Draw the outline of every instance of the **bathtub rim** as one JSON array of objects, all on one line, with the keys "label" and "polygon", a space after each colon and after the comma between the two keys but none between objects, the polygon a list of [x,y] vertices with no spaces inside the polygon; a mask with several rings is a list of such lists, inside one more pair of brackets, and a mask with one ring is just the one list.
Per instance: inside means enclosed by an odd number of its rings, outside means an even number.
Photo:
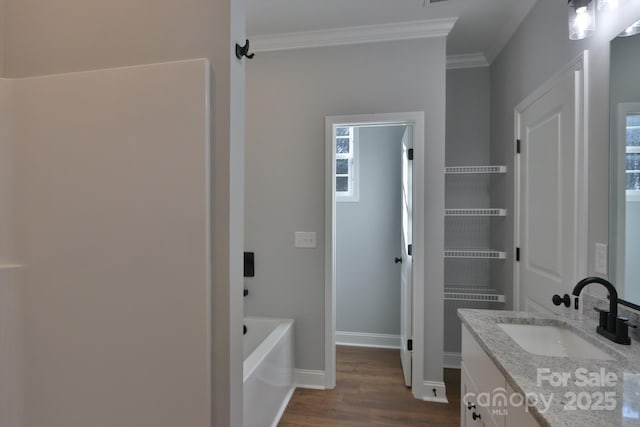
[{"label": "bathtub rim", "polygon": [[294,319],[286,318],[280,318],[261,316],[245,316],[244,319],[261,320],[278,321],[277,325],[266,337],[243,362],[243,385],[265,358],[273,349],[277,345],[281,338],[289,329],[293,328],[294,323]]}]

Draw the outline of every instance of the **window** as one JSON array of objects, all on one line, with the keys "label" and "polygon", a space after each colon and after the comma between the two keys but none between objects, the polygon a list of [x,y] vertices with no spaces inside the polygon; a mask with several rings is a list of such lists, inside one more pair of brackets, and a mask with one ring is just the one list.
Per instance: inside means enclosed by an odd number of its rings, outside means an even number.
[{"label": "window", "polygon": [[358,202],[358,180],[357,171],[358,167],[357,156],[357,129],[351,126],[334,126],[334,136],[336,155],[335,181],[336,197],[336,201],[351,202]]},{"label": "window", "polygon": [[636,201],[640,200],[640,113],[633,113],[626,116],[626,153],[625,151],[626,161],[625,175],[626,181],[626,197],[628,201]]}]

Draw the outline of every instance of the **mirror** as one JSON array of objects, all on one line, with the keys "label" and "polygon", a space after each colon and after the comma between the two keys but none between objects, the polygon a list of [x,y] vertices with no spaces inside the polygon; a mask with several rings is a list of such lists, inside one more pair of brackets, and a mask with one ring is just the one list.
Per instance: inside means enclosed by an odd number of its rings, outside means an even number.
[{"label": "mirror", "polygon": [[625,304],[639,308],[640,304],[640,34],[628,35],[634,31],[629,31],[612,40],[610,46],[610,123],[611,167],[610,240],[609,244],[610,258],[610,274],[618,290],[619,295]]}]

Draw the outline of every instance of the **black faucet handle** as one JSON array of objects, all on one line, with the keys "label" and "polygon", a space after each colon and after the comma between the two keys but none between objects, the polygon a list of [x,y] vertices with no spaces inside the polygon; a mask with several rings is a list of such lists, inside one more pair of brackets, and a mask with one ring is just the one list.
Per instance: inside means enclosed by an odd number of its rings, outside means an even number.
[{"label": "black faucet handle", "polygon": [[615,342],[626,345],[629,345],[631,342],[628,333],[628,327],[637,328],[637,325],[630,322],[628,318],[624,317],[617,317],[616,320]]},{"label": "black faucet handle", "polygon": [[595,308],[593,309],[599,313],[599,326],[604,329],[606,330],[608,325],[608,317],[610,313],[608,310],[597,307],[593,307]]}]

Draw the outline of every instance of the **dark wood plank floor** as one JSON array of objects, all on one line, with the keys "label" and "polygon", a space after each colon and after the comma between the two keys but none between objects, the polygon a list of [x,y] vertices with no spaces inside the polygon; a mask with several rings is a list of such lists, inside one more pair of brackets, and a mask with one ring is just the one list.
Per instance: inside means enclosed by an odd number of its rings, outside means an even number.
[{"label": "dark wood plank floor", "polygon": [[349,347],[337,346],[336,388],[332,390],[319,390],[297,389],[294,394],[280,422],[279,427],[313,426],[318,427],[389,426],[420,426],[457,427],[461,424],[459,418],[460,386],[460,370],[445,369],[444,378],[446,384],[449,404],[430,403],[414,399],[410,391],[404,384],[398,350]]}]

